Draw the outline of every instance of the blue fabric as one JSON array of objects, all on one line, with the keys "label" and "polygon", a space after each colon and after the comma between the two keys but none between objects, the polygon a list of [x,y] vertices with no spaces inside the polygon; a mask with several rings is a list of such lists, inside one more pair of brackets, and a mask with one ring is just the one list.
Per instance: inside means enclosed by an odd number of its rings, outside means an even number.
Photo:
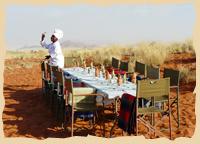
[{"label": "blue fabric", "polygon": [[131,77],[129,77],[128,76],[127,81],[131,82]]},{"label": "blue fabric", "polygon": [[88,118],[93,118],[94,116],[93,112],[75,112],[75,118],[79,118],[83,119]]},{"label": "blue fabric", "polygon": [[139,75],[137,75],[136,78],[138,80],[142,80],[142,77]]},{"label": "blue fabric", "polygon": [[[64,76],[67,77],[72,78],[71,75],[64,71]],[[79,79],[78,78],[74,78],[73,76],[73,81],[79,81]]]}]

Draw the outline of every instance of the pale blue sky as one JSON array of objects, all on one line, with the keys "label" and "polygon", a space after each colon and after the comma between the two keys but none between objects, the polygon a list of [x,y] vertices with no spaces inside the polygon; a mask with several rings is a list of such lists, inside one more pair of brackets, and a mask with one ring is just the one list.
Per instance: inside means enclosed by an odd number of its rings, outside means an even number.
[{"label": "pale blue sky", "polygon": [[24,46],[39,45],[40,37],[41,33],[45,31],[50,36],[55,28],[61,28],[64,32],[64,37],[61,41],[67,40],[78,41],[88,43],[110,43],[131,44],[142,41],[180,41],[192,37],[195,20],[195,10],[193,5],[191,4],[145,5],[115,5],[104,7],[92,5],[82,4],[81,5],[55,6],[57,5],[37,6],[28,5],[20,6],[15,5],[11,6],[8,6],[6,10],[6,43],[9,48],[19,48]]}]

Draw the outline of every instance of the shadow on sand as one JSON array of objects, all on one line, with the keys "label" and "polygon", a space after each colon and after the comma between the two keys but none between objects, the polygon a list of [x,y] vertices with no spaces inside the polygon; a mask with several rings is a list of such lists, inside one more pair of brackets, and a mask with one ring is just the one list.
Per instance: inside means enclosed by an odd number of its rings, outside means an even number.
[{"label": "shadow on sand", "polygon": [[[7,137],[16,137],[20,136],[24,137],[34,137],[40,139],[49,138],[47,137],[56,138],[65,138],[70,136],[70,131],[66,131],[61,128],[59,123],[57,122],[45,100],[42,94],[42,92],[41,88],[36,88],[32,89],[31,90],[29,85],[19,86],[14,86],[4,85],[4,89],[5,105],[3,113],[3,115],[4,133],[8,133],[5,131],[9,131],[10,135],[6,134],[4,135]],[[84,131],[80,131],[73,133],[76,135],[83,136],[87,136],[87,134],[91,134],[90,130],[86,131],[82,130]],[[29,89],[27,90],[24,89]]]}]

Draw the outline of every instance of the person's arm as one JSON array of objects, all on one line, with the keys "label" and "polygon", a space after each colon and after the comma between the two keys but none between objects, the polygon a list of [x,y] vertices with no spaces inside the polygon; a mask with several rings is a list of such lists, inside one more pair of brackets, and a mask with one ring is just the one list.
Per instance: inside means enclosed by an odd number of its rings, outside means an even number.
[{"label": "person's arm", "polygon": [[[45,33],[42,33],[41,39],[40,43],[42,47],[49,48],[49,45],[45,43],[47,42],[44,41],[45,35]],[[45,56],[46,61],[47,60],[51,58],[50,57],[52,56],[49,55]]]},{"label": "person's arm", "polygon": [[44,47],[48,49],[49,47],[48,43],[47,45],[45,41],[44,42],[45,34],[45,33],[42,33],[41,39],[40,43],[42,47]]}]

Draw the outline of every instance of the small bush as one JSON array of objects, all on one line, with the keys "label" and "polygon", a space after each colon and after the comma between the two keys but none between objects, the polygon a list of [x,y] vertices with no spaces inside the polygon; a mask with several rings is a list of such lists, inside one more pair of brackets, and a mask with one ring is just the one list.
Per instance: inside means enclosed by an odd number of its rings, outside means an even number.
[{"label": "small bush", "polygon": [[180,72],[180,81],[182,81],[186,83],[193,82],[191,81],[196,81],[196,72],[194,71],[190,71],[190,69],[186,67],[182,66],[179,66],[178,68]]},{"label": "small bush", "polygon": [[172,53],[179,53],[188,52],[195,53],[195,51],[193,45],[193,41],[189,39],[188,39],[183,42],[178,42],[180,43],[176,42],[172,43],[168,46],[168,48],[171,54]]},{"label": "small bush", "polygon": [[[113,45],[101,47],[93,48],[63,48],[63,53],[65,57],[76,57],[80,56],[83,59],[85,59],[89,61],[94,61],[95,64],[100,64],[104,63],[106,65],[111,65],[111,57],[115,57],[119,59],[123,59],[123,55],[128,55],[131,57],[125,59],[129,59],[130,62],[135,63],[135,59],[136,60],[143,62],[147,64],[158,65],[162,65],[168,58],[169,53],[173,53],[192,52],[195,56],[195,52],[192,44],[192,40],[186,40],[183,42],[166,43],[152,42],[144,42],[133,45],[122,46],[118,45]],[[7,58],[19,58],[23,59],[28,58],[44,58],[44,56],[48,54],[47,50],[42,51],[42,50],[38,51],[7,51]]]}]

